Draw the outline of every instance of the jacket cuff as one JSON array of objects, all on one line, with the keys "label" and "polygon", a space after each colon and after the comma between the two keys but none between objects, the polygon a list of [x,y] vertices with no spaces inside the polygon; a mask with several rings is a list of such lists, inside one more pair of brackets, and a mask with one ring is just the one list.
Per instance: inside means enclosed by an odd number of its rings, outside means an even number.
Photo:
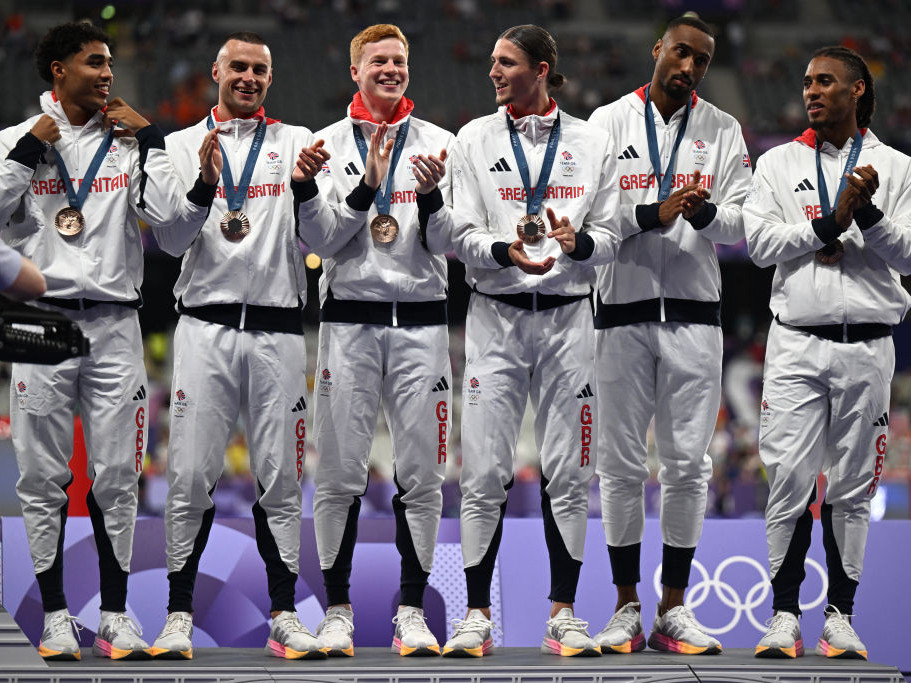
[{"label": "jacket cuff", "polygon": [[159,127],[155,124],[151,124],[136,131],[136,138],[141,150],[145,150],[153,148],[165,150],[165,142],[163,133]]},{"label": "jacket cuff", "polygon": [[505,268],[515,266],[508,254],[508,251],[510,244],[506,242],[494,242],[491,248],[491,252],[493,257],[499,265]]},{"label": "jacket cuff", "polygon": [[295,201],[303,203],[317,196],[318,192],[318,185],[314,178],[306,181],[296,181],[292,179],[290,182],[290,187]]},{"label": "jacket cuff", "polygon": [[218,185],[209,185],[204,182],[200,173],[197,178],[193,187],[186,194],[187,199],[196,206],[207,208],[211,208],[213,202],[218,189]]},{"label": "jacket cuff", "polygon": [[22,136],[8,154],[7,159],[11,160],[35,170],[42,156],[47,149],[45,143],[30,132]]},{"label": "jacket cuff", "polygon": [[443,195],[438,186],[434,190],[426,194],[416,193],[416,201],[419,212],[424,212],[428,214],[436,213],[444,204]]},{"label": "jacket cuff", "polygon": [[690,218],[686,219],[696,231],[701,230],[714,220],[717,213],[717,205],[710,202],[705,202],[700,210]]},{"label": "jacket cuff", "polygon": [[426,194],[416,193],[416,201],[418,210],[419,232],[419,237],[422,245],[426,246],[426,232],[430,216],[443,207],[444,203],[442,193],[437,186],[434,190]]},{"label": "jacket cuff", "polygon": [[566,255],[574,261],[583,261],[587,259],[593,254],[595,246],[594,241],[591,235],[585,232],[577,232],[575,238],[575,249]]},{"label": "jacket cuff", "polygon": [[853,217],[858,226],[862,231],[866,230],[880,222],[884,215],[882,211],[872,203],[870,203],[853,212]]},{"label": "jacket cuff", "polygon": [[357,187],[352,190],[346,198],[346,203],[353,209],[357,211],[368,211],[373,202],[376,194],[376,190],[368,186],[365,182],[362,176]]},{"label": "jacket cuff", "polygon": [[637,223],[643,232],[657,228],[664,227],[659,218],[659,213],[660,201],[652,204],[643,204],[637,205],[635,211]]},{"label": "jacket cuff", "polygon": [[814,231],[817,236],[824,244],[828,244],[833,241],[843,232],[837,223],[834,212],[826,216],[812,219],[811,223]]}]

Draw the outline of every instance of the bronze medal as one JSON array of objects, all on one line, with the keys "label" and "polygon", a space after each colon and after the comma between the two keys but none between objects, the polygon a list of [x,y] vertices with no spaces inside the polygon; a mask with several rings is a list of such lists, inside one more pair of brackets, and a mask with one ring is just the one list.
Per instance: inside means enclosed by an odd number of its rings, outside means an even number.
[{"label": "bronze medal", "polygon": [[225,212],[220,224],[220,228],[224,236],[228,241],[237,242],[241,240],[249,234],[250,230],[250,223],[248,217],[242,212],[238,210]]},{"label": "bronze medal", "polygon": [[77,209],[68,206],[58,211],[55,217],[55,226],[58,232],[65,237],[72,237],[81,233],[85,227],[85,220],[83,214]]},{"label": "bronze medal", "polygon": [[519,219],[517,226],[518,237],[526,244],[534,244],[540,241],[546,234],[546,229],[543,219],[537,215],[525,215]]},{"label": "bronze medal", "polygon": [[379,214],[372,219],[370,226],[371,234],[375,242],[382,244],[387,244],[393,242],[396,238],[399,230],[397,220],[390,215],[386,214]]},{"label": "bronze medal", "polygon": [[843,243],[837,239],[835,241],[828,244],[815,252],[815,256],[816,260],[823,264],[828,266],[835,265],[843,258],[845,249]]}]

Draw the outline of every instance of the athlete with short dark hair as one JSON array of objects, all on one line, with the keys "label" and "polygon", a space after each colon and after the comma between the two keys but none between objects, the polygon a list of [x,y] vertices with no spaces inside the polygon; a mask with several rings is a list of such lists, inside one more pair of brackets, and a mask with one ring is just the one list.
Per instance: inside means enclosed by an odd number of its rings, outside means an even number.
[{"label": "athlete with short dark hair", "polygon": [[147,657],[140,629],[126,613],[127,584],[138,499],[138,482],[146,445],[147,383],[138,315],[143,268],[139,218],[153,225],[166,224],[188,206],[166,157],[162,133],[119,98],[109,99],[114,74],[108,35],[88,23],[72,23],[55,26],[42,38],[35,53],[38,72],[53,88],[40,97],[42,113],[0,133],[0,153],[7,157],[0,207],[4,241],[33,261],[45,276],[47,292],[36,304],[64,314],[77,323],[90,343],[90,354],[51,366],[14,363],[11,384],[11,429],[20,472],[17,488],[45,615],[39,653],[48,659],[79,659],[81,655],[63,589],[63,547],[74,428],[73,417],[78,403],[83,422],[92,488],[86,497],[99,555],[101,616],[93,648],[96,655],[114,658]]},{"label": "athlete with short dark hair", "polygon": [[302,314],[306,293],[306,274],[296,228],[293,178],[302,149],[319,155],[321,147],[308,129],[267,118],[263,105],[273,77],[271,52],[259,35],[241,31],[227,36],[212,66],[212,78],[218,85],[218,102],[203,121],[167,137],[168,153],[198,212],[155,232],[161,248],[184,261],[174,290],[180,317],[175,333],[168,468],[169,487],[165,515],[169,593],[167,621],[150,650],[158,658],[192,658],[193,595],[199,564],[214,518],[213,492],[223,468],[225,448],[238,417],[244,417],[256,494],[253,513],[258,549],[265,563],[272,621],[265,652],[285,659],[324,658],[315,637],[299,621],[294,604],[298,573],[307,398],[306,361]]},{"label": "athlete with short dark hair", "polygon": [[683,601],[695,548],[701,534],[712,463],[706,451],[714,431],[721,395],[720,275],[714,244],[733,244],[743,239],[741,209],[750,181],[750,162],[738,121],[695,95],[714,55],[715,41],[708,26],[698,18],[686,16],[673,20],[651,51],[656,64],[649,84],[594,112],[589,120],[608,131],[615,142],[621,200],[615,229],[623,233],[635,228],[642,232],[624,241],[616,260],[599,268],[595,319],[599,406],[599,471],[603,521],[617,596],[614,616],[596,638],[604,651],[629,652],[645,648],[639,594],[641,544],[644,527],[644,484],[648,478],[646,434],[653,416],[661,487],[662,593],[649,643],[655,649],[694,654],[720,653],[721,644],[705,632]]}]

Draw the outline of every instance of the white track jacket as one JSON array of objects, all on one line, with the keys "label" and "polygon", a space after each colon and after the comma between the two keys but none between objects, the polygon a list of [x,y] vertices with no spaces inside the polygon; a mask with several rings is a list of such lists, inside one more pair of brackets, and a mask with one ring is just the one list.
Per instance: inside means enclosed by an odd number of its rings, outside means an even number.
[{"label": "white track jacket", "polygon": [[[614,262],[598,271],[598,292],[602,302],[609,305],[668,298],[704,302],[720,301],[720,275],[714,243],[735,244],[744,238],[741,207],[749,188],[751,176],[750,162],[739,124],[733,117],[693,94],[688,125],[677,154],[671,192],[692,180],[693,171],[699,170],[705,187],[710,191],[714,214],[707,224],[697,227],[680,216],[672,225],[647,230],[638,234],[637,206],[656,203],[659,188],[650,159],[644,119],[644,87],[596,110],[590,118],[590,122],[608,131],[615,144],[610,151],[617,165],[616,189],[620,197],[614,230],[633,237],[624,241]],[[667,166],[684,113],[683,107],[666,123],[652,104],[663,173]]]},{"label": "white track jacket", "polygon": [[[356,94],[345,118],[316,133],[315,138],[324,140],[331,157],[317,177],[318,192],[331,205],[340,207],[343,218],[326,231],[311,215],[313,199],[302,203],[299,210],[302,234],[309,247],[324,259],[324,273],[320,281],[320,302],[324,305],[329,288],[336,300],[407,302],[445,300],[447,283],[446,252],[452,250],[450,235],[452,227],[450,169],[454,136],[442,128],[412,116],[413,103],[404,97],[395,120],[389,126],[386,139],[394,139],[403,124],[410,121],[408,134],[394,173],[390,212],[400,226],[396,239],[388,244],[375,243],[370,233],[369,223],[378,213],[372,200],[365,211],[352,211],[345,200],[359,185],[365,170],[353,133],[353,126],[359,126],[367,146],[377,125]],[[433,192],[418,200],[412,160],[419,154],[438,156],[443,148],[448,151],[447,173],[438,185],[442,199]],[[425,227],[420,226],[419,207],[426,201],[433,204],[424,215]],[[386,179],[379,190],[385,190]]]},{"label": "white track jacket", "polygon": [[[305,127],[288,125],[266,117],[262,109],[251,118],[218,121],[214,107],[212,113],[214,123],[221,128],[218,138],[227,156],[235,186],[240,180],[257,125],[264,119],[268,125],[241,211],[250,219],[250,233],[240,241],[231,242],[223,236],[219,225],[228,209],[223,178],[219,182],[210,210],[154,231],[160,246],[170,254],[183,257],[182,270],[175,287],[175,295],[187,308],[212,304],[241,303],[280,308],[298,307],[298,297],[306,302],[306,273],[298,240],[291,175],[301,149],[314,143],[313,133]],[[190,195],[201,201],[207,190],[199,179],[199,148],[208,130],[206,118],[192,127],[173,133],[166,138],[167,151],[186,189],[192,187]],[[317,199],[321,209],[330,213],[330,209]]]},{"label": "white track jacket", "polygon": [[539,262],[551,255],[557,259],[553,268],[543,276],[527,274],[507,264],[506,247],[517,239],[517,222],[527,213],[525,192],[512,147],[506,120],[508,108],[502,107],[494,114],[475,119],[459,131],[453,156],[453,205],[454,219],[453,242],[457,255],[466,265],[466,280],[471,287],[486,294],[508,294],[528,292],[569,296],[586,295],[594,284],[594,264],[610,261],[618,251],[621,236],[612,231],[617,202],[616,163],[610,137],[587,123],[562,111],[554,104],[545,116],[531,115],[513,120],[529,167],[530,183],[537,183],[551,130],[559,114],[561,122],[560,138],[540,214],[549,233],[551,228],[544,211],[551,207],[558,219],[567,216],[578,233],[586,233],[593,239],[577,238],[577,250],[588,241],[583,260],[576,260],[562,253],[558,241],[545,237],[537,243],[524,245],[528,258]]},{"label": "white track jacket", "polygon": [[[831,267],[817,261],[814,253],[826,243],[817,233],[818,229],[827,238],[821,212],[815,156],[815,132],[809,129],[795,140],[771,149],[759,159],[750,194],[744,206],[744,219],[751,258],[761,267],[776,265],[770,304],[771,312],[787,324],[802,326],[826,324],[882,323],[892,325],[899,323],[908,310],[911,297],[900,285],[899,274],[911,274],[911,158],[880,142],[870,130],[865,130],[857,166],[873,165],[881,182],[871,202],[878,210],[870,214],[871,225],[856,214],[854,223],[838,237],[845,247],[843,260]],[[831,205],[834,200],[852,143],[850,138],[840,150],[827,142],[821,146],[821,163]]]},{"label": "white track jacket", "polygon": [[[65,239],[55,230],[54,219],[57,212],[68,205],[66,191],[51,151],[41,154],[36,168],[10,159],[5,160],[5,175],[0,193],[0,220],[3,241],[35,262],[47,279],[47,297],[127,302],[137,299],[143,276],[142,242],[138,222],[139,218],[153,225],[172,222],[179,213],[190,214],[201,211],[187,200],[166,156],[160,131],[154,125],[140,131],[137,139],[125,137],[114,139],[102,162],[82,210],[86,221],[85,229],[77,236]],[[41,110],[53,118],[63,136],[53,147],[61,154],[77,189],[106,132],[102,124],[103,112],[97,112],[84,127],[70,125],[58,100],[49,90],[40,97]],[[0,133],[0,156],[5,157],[30,130],[41,115],[37,115]],[[30,136],[34,146],[42,143]]]}]

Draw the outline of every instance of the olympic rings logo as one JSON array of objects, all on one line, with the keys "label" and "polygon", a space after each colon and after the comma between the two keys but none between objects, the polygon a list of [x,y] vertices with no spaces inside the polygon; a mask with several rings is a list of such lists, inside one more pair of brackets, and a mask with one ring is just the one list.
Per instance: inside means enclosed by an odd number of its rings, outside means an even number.
[{"label": "olympic rings logo", "polygon": [[[727,558],[718,565],[711,577],[705,567],[697,560],[693,560],[692,567],[700,576],[700,581],[689,587],[685,599],[686,606],[695,610],[713,595],[725,606],[733,610],[733,616],[727,624],[717,628],[708,627],[700,619],[700,623],[706,632],[715,635],[727,633],[735,628],[744,614],[755,629],[761,633],[765,633],[767,627],[756,618],[753,610],[763,605],[771,591],[769,576],[764,565],[752,557],[741,555],[735,555]],[[758,579],[747,591],[743,599],[733,586],[722,578],[725,570],[736,564],[744,564],[756,571]],[[820,577],[820,592],[810,603],[800,603],[801,610],[808,610],[823,604],[826,599],[828,586],[827,572],[817,561],[806,557],[805,566],[814,570]],[[662,595],[660,563],[653,574],[653,585],[658,598]]]}]

